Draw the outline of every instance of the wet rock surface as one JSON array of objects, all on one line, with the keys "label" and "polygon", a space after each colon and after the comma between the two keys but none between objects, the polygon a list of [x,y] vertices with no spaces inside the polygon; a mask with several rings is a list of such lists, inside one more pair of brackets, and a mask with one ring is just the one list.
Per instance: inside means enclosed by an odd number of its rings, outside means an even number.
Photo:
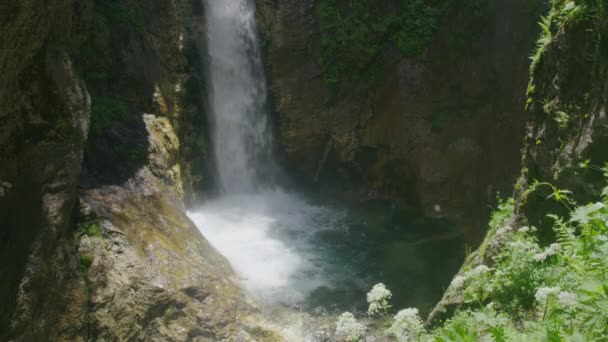
[{"label": "wet rock surface", "polygon": [[525,87],[528,76],[528,53],[533,46],[537,17],[523,10],[522,1],[494,1],[483,14],[484,28],[468,34],[464,25],[470,15],[459,5],[451,9],[440,22],[440,26],[431,43],[420,58],[401,58],[389,45],[377,59],[384,70],[385,77],[379,86],[371,86],[371,81],[346,79],[340,83],[338,95],[334,97],[323,81],[323,69],[320,63],[321,36],[318,27],[314,1],[258,1],[259,28],[265,38],[268,76],[278,125],[279,141],[285,163],[308,184],[315,184],[347,198],[368,199],[396,199],[418,208],[427,215],[444,217],[462,223],[470,241],[479,241],[486,218],[487,205],[493,202],[497,191],[508,192],[517,175],[520,160],[519,147],[526,119],[523,106]]}]

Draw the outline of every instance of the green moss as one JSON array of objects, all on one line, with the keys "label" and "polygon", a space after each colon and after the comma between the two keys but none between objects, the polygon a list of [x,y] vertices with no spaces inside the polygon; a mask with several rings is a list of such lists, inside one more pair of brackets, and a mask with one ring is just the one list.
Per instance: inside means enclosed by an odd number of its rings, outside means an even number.
[{"label": "green moss", "polygon": [[394,13],[387,13],[379,2],[370,0],[355,0],[350,2],[348,6],[342,6],[338,0],[321,0],[315,3],[318,27],[321,35],[321,50],[320,63],[324,69],[323,78],[329,89],[337,93],[342,80],[349,78],[357,80],[370,80],[378,77],[382,67],[373,67],[379,63],[380,55],[387,46],[393,45],[397,47],[404,57],[418,57],[431,40],[436,30],[438,21],[450,1],[446,0],[437,1],[433,3],[421,0],[412,0],[399,2],[400,9]]},{"label": "green moss", "polygon": [[285,340],[277,333],[277,332],[269,330],[263,327],[259,326],[255,326],[249,330],[249,334],[257,341],[264,342],[281,342]]},{"label": "green moss", "polygon": [[102,236],[102,231],[100,226],[98,222],[93,222],[88,224],[82,228],[82,232],[86,235],[92,237],[98,237]]},{"label": "green moss", "polygon": [[99,219],[95,216],[88,216],[80,219],[82,220],[78,225],[78,234],[86,235],[90,237],[102,237],[102,230],[101,225]]},{"label": "green moss", "polygon": [[165,310],[163,314],[163,318],[166,320],[170,320],[172,317],[177,311],[176,307],[172,304],[165,309]]},{"label": "green moss", "polygon": [[80,255],[80,256],[79,260],[82,267],[85,271],[89,269],[93,263],[94,261],[94,257],[90,255]]},{"label": "green moss", "polygon": [[143,20],[133,9],[128,7],[123,1],[115,0],[96,0],[96,15],[95,22],[97,27],[99,28],[111,26],[120,26],[132,28],[139,33],[143,33],[145,29]]},{"label": "green moss", "polygon": [[125,102],[121,99],[116,97],[96,96],[91,97],[92,102],[91,107],[91,120],[90,131],[93,136],[97,136],[102,135],[104,131],[110,128],[113,122],[119,121],[124,122],[129,121],[133,118],[128,117],[129,112],[129,108]]}]

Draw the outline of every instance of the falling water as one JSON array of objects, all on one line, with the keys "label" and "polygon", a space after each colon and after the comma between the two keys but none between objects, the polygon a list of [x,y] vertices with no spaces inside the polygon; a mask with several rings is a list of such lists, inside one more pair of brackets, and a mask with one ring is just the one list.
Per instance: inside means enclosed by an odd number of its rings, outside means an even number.
[{"label": "falling water", "polygon": [[228,258],[248,289],[265,300],[294,303],[302,301],[305,295],[324,283],[310,250],[310,235],[328,225],[314,223],[315,217],[334,216],[327,214],[329,210],[309,205],[295,195],[287,193],[268,181],[274,169],[271,150],[271,132],[268,126],[268,113],[266,107],[266,85],[256,34],[254,5],[252,0],[204,0],[207,23],[207,45],[209,53],[209,62],[207,75],[210,86],[209,99],[213,125],[213,142],[217,168],[222,193],[219,199],[208,203],[190,215],[199,228],[217,249]]},{"label": "falling water", "polygon": [[259,51],[255,25],[254,7],[249,0],[205,0],[208,29],[209,70],[208,75],[210,86],[210,101],[213,124],[213,142],[220,183],[224,193],[237,193],[250,192],[257,187],[264,171],[268,171],[267,165],[271,162],[271,135],[269,131],[265,106],[267,96],[263,68]]}]

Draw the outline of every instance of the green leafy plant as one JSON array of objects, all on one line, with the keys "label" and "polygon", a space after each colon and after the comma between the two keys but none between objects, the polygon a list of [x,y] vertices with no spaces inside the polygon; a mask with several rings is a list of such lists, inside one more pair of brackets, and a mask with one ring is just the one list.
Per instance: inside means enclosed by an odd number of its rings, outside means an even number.
[{"label": "green leafy plant", "polygon": [[432,38],[437,28],[438,20],[451,1],[442,0],[431,3],[423,0],[404,0],[399,3],[402,9],[395,13],[386,13],[378,2],[370,0],[353,0],[345,7],[337,0],[321,0],[315,3],[315,8],[317,23],[321,37],[321,50],[319,62],[323,68],[323,79],[328,88],[336,95],[339,90],[340,85],[343,79],[349,78],[357,80],[371,80],[378,79],[382,69],[379,65],[380,56],[386,47],[392,45],[396,46],[403,56],[418,57]]},{"label": "green leafy plant", "polygon": [[79,258],[81,266],[85,271],[89,269],[93,263],[94,259],[94,257],[90,255],[86,255],[80,255],[80,258]]}]

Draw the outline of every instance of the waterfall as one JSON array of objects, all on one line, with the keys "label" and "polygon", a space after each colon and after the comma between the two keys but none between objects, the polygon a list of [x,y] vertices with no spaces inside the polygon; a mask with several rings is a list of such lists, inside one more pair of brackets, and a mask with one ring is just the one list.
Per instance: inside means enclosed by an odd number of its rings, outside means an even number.
[{"label": "waterfall", "polygon": [[298,303],[313,290],[325,284],[311,253],[310,236],[327,225],[314,222],[320,217],[335,217],[326,209],[310,205],[295,195],[284,191],[267,180],[275,173],[272,151],[272,139],[266,105],[267,89],[255,25],[255,7],[252,0],[203,0],[207,23],[208,70],[207,74],[214,152],[221,191],[218,199],[208,202],[189,215],[209,241],[230,261],[247,289],[267,302]]},{"label": "waterfall", "polygon": [[254,6],[250,0],[205,0],[205,7],[208,31],[207,36],[209,59],[208,82],[210,86],[209,97],[210,110],[212,119],[214,151],[221,189],[225,193],[244,193],[251,192],[260,186],[260,179],[264,179],[269,170],[268,165],[272,165],[271,146],[271,133],[268,127],[268,114],[266,108],[267,89],[256,32]]},{"label": "waterfall", "polygon": [[[365,307],[365,294],[375,280],[382,281],[391,273],[394,279],[404,279],[397,288],[417,290],[426,288],[427,283],[417,283],[414,277],[407,277],[419,268],[421,258],[414,254],[415,244],[408,240],[416,236],[411,234],[395,238],[389,234],[400,232],[389,219],[385,228],[378,227],[379,217],[396,216],[391,212],[380,215],[373,213],[368,217],[353,210],[328,204],[316,205],[268,180],[276,173],[272,156],[272,139],[266,107],[267,89],[256,33],[254,0],[200,0],[204,3],[207,22],[207,32],[208,64],[207,76],[214,152],[221,191],[219,197],[208,201],[188,214],[202,233],[231,263],[245,289],[262,304],[313,307],[326,302],[339,303],[341,310],[351,308],[352,301],[361,301]],[[422,256],[423,261],[436,260],[436,251],[432,248],[420,248],[425,252]],[[413,264],[402,269],[387,260],[408,260]],[[332,142],[329,141],[319,166],[317,174],[322,170]],[[373,277],[366,276],[372,268],[376,270]],[[428,227],[421,227],[421,231],[428,231]]]}]

